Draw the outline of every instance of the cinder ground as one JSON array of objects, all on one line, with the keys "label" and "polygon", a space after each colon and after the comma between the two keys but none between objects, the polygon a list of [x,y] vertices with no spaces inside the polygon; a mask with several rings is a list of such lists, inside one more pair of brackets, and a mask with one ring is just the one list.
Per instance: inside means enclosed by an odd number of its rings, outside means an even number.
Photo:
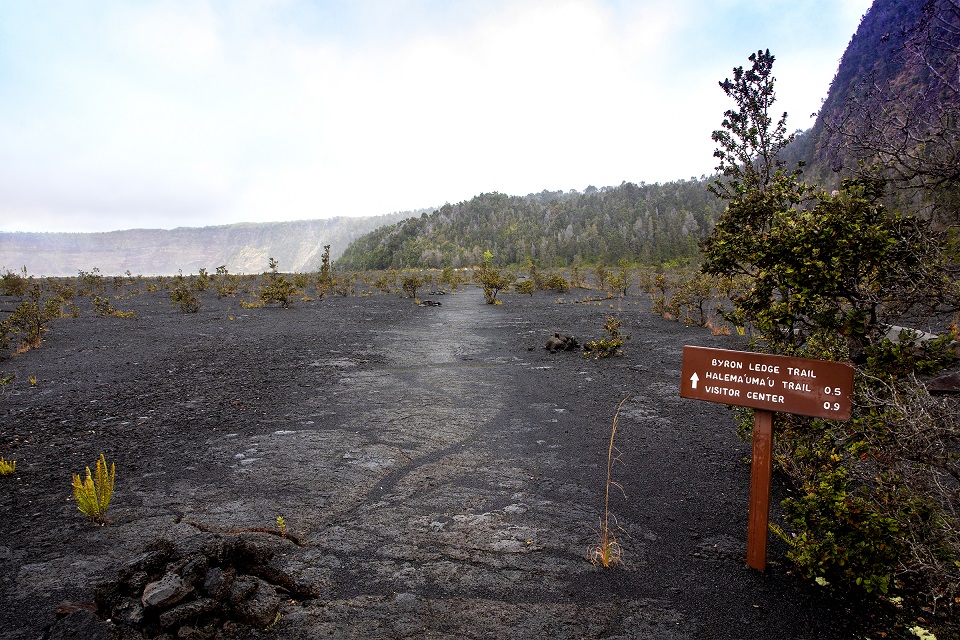
[{"label": "cinder ground", "polygon": [[[87,317],[55,321],[43,347],[2,363],[0,369],[18,376],[2,400],[1,454],[18,461],[16,475],[0,481],[0,639],[36,639],[53,623],[58,602],[92,600],[95,588],[159,537],[175,538],[197,533],[190,521],[215,531],[270,526],[280,514],[304,544],[297,562],[301,576],[322,586],[321,598],[286,602],[282,619],[271,632],[246,631],[248,637],[307,638],[597,638],[824,639],[862,637],[871,612],[853,612],[790,575],[774,540],[765,574],[744,568],[750,449],[736,438],[733,417],[723,406],[679,398],[682,345],[740,348],[737,337],[725,337],[658,318],[638,296],[626,299],[620,315],[631,338],[622,357],[594,362],[574,352],[548,354],[541,346],[556,329],[587,339],[599,337],[611,303],[574,304],[584,293],[505,297],[503,306],[487,306],[473,287],[441,298],[441,307],[421,307],[398,297],[332,298],[288,308],[241,309],[238,300],[206,297],[198,314],[182,314],[161,291],[114,303],[139,319]],[[585,559],[602,515],[607,445],[615,407],[626,396],[617,434],[620,462],[613,471],[625,494],[612,497],[624,559],[616,569],[599,569]],[[92,526],[77,510],[70,491],[70,475],[93,463],[102,451],[117,466],[117,486],[106,527]]]}]

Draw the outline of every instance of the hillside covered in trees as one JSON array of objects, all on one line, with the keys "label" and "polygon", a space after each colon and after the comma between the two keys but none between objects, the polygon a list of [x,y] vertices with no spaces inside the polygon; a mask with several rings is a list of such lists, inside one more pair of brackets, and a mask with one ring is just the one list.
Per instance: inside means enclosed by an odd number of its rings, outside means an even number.
[{"label": "hillside covered in trees", "polygon": [[[957,0],[877,0],[863,19],[846,50],[814,126],[783,150],[780,157],[789,169],[804,162],[803,181],[830,189],[839,187],[840,181],[876,166],[903,189],[894,192],[889,204],[909,212],[923,210],[927,218],[935,215],[930,206],[934,198],[941,205],[960,200],[939,180],[940,194],[933,198],[902,177],[916,174],[909,164],[923,161],[928,168],[933,154],[939,154],[938,170],[948,179],[960,164],[955,143],[957,99],[952,86],[958,79],[957,60],[949,44],[956,41]],[[724,206],[707,191],[711,177],[658,184],[624,183],[617,187],[588,188],[583,192],[543,192],[523,197],[489,193],[375,231],[355,241],[342,255],[339,265],[347,269],[460,266],[478,265],[485,250],[491,251],[499,265],[518,265],[529,259],[549,267],[585,263],[614,263],[622,259],[641,264],[655,264],[696,258],[699,240],[708,235]],[[946,132],[948,139],[933,139],[929,131]],[[952,117],[953,125],[941,126]]]},{"label": "hillside covered in trees", "polygon": [[522,197],[493,193],[481,194],[467,201],[442,206],[438,210],[376,230],[352,243],[338,260],[340,269],[374,269],[420,267],[460,267],[479,264],[485,250],[493,253],[498,264],[517,265],[530,259],[544,266],[567,266],[579,263],[615,263],[622,259],[651,264],[682,260],[696,255],[698,241],[709,232],[723,207],[706,189],[707,179],[636,185],[628,181],[616,187],[588,187],[582,192],[543,192]]}]

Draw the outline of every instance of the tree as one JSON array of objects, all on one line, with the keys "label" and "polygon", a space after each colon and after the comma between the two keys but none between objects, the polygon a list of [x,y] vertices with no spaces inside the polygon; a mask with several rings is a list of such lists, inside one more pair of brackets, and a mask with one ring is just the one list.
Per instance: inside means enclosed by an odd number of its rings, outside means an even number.
[{"label": "tree", "polygon": [[26,293],[30,298],[22,302],[7,318],[5,327],[0,332],[4,336],[0,343],[4,343],[8,341],[7,335],[12,331],[20,334],[21,347],[25,349],[38,348],[42,343],[44,334],[48,331],[48,323],[60,316],[60,305],[58,300],[50,299],[44,301],[41,285],[32,281],[32,277],[26,280]]},{"label": "tree", "polygon": [[700,245],[707,258],[703,271],[710,274],[741,274],[753,277],[757,275],[759,266],[755,258],[765,251],[765,237],[778,213],[803,201],[806,189],[799,180],[800,168],[788,173],[776,157],[795,137],[786,133],[786,113],[774,124],[770,113],[776,98],[772,68],[775,58],[768,50],[749,55],[752,69],[734,68],[734,80],[726,79],[718,84],[738,107],[725,111],[721,129],[713,132],[712,139],[719,145],[713,155],[720,160],[717,169],[721,176],[708,187],[714,195],[728,203],[710,235]]},{"label": "tree", "polygon": [[502,303],[497,298],[497,294],[502,290],[507,289],[513,282],[516,277],[512,274],[504,272],[491,266],[490,262],[494,256],[487,250],[483,255],[483,260],[480,266],[474,274],[474,279],[480,286],[484,293],[486,303],[497,305]]},{"label": "tree", "polygon": [[614,274],[608,276],[608,283],[610,288],[621,297],[626,297],[632,285],[632,277],[630,264],[625,260],[618,261],[618,271]]},{"label": "tree", "polygon": [[775,124],[771,113],[776,97],[772,69],[775,58],[767,48],[749,56],[752,67],[745,71],[743,67],[733,68],[733,80],[728,78],[718,84],[725,94],[736,102],[737,108],[725,111],[722,129],[713,132],[712,139],[719,145],[713,155],[719,159],[718,171],[728,179],[715,181],[710,188],[711,192],[724,199],[733,199],[751,190],[765,188],[776,179],[777,172],[783,168],[777,156],[797,135],[786,133],[786,111]]},{"label": "tree", "polygon": [[288,308],[292,297],[301,293],[286,276],[278,272],[278,261],[273,258],[269,258],[269,267],[270,271],[266,274],[267,280],[266,284],[262,288],[260,293],[263,304],[269,304],[274,303],[278,304],[283,308]]},{"label": "tree", "polygon": [[[748,285],[736,294],[728,320],[756,328],[755,347],[769,352],[835,360],[854,360],[858,366],[854,417],[848,424],[783,414],[778,417],[775,459],[795,489],[782,504],[792,533],[777,528],[790,549],[788,555],[804,576],[875,594],[904,586],[906,593],[922,592],[931,602],[960,593],[960,506],[954,490],[960,480],[955,423],[933,418],[957,414],[926,394],[915,375],[933,372],[957,357],[949,347],[953,334],[922,344],[906,335],[900,345],[885,338],[887,328],[904,318],[928,315],[935,309],[957,309],[958,293],[944,259],[943,238],[927,221],[888,210],[881,202],[887,183],[875,176],[845,182],[841,190],[830,193],[798,183],[799,168],[788,173],[775,157],[787,140],[784,115],[775,127],[768,115],[774,99],[771,54],[751,55],[752,71],[734,70],[734,79],[719,84],[738,106],[725,114],[723,130],[714,133],[722,177],[714,185],[714,193],[728,203],[713,233],[702,245],[705,272],[725,278],[743,278]],[[907,407],[923,408],[912,416]]]},{"label": "tree", "polygon": [[420,273],[403,274],[401,286],[404,292],[406,292],[410,298],[417,299],[417,291],[427,283],[427,277]]},{"label": "tree", "polygon": [[318,279],[317,290],[317,298],[322,299],[325,293],[329,292],[333,287],[334,283],[333,270],[333,266],[330,257],[330,245],[325,245],[323,253],[321,257],[321,266]]}]

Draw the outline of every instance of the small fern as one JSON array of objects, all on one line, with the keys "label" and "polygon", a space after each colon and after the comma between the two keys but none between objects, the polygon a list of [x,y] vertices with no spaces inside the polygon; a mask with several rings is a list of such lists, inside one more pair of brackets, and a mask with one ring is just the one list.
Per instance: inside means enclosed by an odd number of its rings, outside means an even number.
[{"label": "small fern", "polygon": [[0,457],[0,476],[4,476],[11,475],[15,472],[16,466],[16,460],[11,460],[7,461],[2,457]]},{"label": "small fern", "polygon": [[106,523],[106,514],[114,488],[115,472],[115,465],[111,462],[108,473],[105,457],[102,453],[97,461],[94,474],[87,466],[86,471],[86,478],[82,479],[78,474],[73,474],[73,489],[78,509],[92,521],[101,525]]}]

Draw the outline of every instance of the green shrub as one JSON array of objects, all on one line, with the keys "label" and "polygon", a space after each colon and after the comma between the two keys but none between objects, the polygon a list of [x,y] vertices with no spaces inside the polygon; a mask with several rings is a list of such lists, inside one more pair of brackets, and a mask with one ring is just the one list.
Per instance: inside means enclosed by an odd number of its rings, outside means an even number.
[{"label": "green shrub", "polygon": [[199,297],[186,283],[182,281],[174,285],[170,292],[170,298],[173,304],[179,307],[185,313],[197,313],[203,304]]},{"label": "green shrub", "polygon": [[584,346],[584,357],[604,358],[614,355],[622,355],[622,349],[625,341],[630,339],[630,335],[623,335],[620,330],[622,323],[618,318],[607,314],[603,328],[607,333],[607,337],[587,342]]},{"label": "green shrub", "polygon": [[536,283],[532,280],[528,279],[526,280],[516,282],[513,287],[515,293],[528,295],[532,296],[536,290]]},{"label": "green shrub", "polygon": [[443,269],[440,276],[439,281],[440,284],[450,286],[453,291],[456,292],[460,285],[464,284],[467,280],[463,273],[448,266]]},{"label": "green shrub", "polygon": [[330,258],[330,245],[325,245],[321,257],[321,264],[317,280],[316,293],[316,297],[321,300],[325,294],[333,290],[335,282],[333,267],[333,263]]},{"label": "green shrub", "polygon": [[216,287],[218,299],[235,296],[238,288],[238,280],[237,276],[230,274],[225,265],[219,265],[216,269],[213,279]]},{"label": "green shrub", "polygon": [[[897,559],[908,550],[898,520],[874,508],[872,492],[859,487],[851,480],[849,468],[851,451],[839,447],[829,427],[822,421],[813,421],[820,424],[806,425],[803,433],[793,432],[789,434],[789,454],[779,462],[791,471],[791,477],[802,479],[794,496],[786,498],[782,503],[792,533],[788,534],[778,525],[770,527],[788,546],[787,558],[794,562],[801,574],[808,579],[836,584],[857,585],[869,593],[887,593],[894,581]],[[901,502],[901,508],[912,509],[914,500]],[[897,499],[894,494],[883,499]]]},{"label": "green shrub", "polygon": [[608,281],[611,275],[610,270],[604,265],[601,263],[594,266],[593,270],[594,278],[597,289],[602,290],[606,289],[608,285]]},{"label": "green shrub", "polygon": [[571,288],[578,288],[582,289],[585,288],[584,277],[583,270],[579,264],[575,264],[571,269],[571,273],[569,281]]},{"label": "green shrub", "polygon": [[716,278],[698,271],[680,275],[676,283],[674,292],[666,306],[667,314],[687,325],[706,326],[709,318],[707,305],[712,298]]},{"label": "green shrub", "polygon": [[673,289],[673,284],[668,276],[665,273],[659,272],[654,274],[650,284],[651,288],[650,298],[652,302],[652,313],[662,316],[669,319],[674,319],[671,309],[671,301],[667,294]]},{"label": "green shrub", "polygon": [[392,293],[396,292],[398,275],[396,271],[390,271],[382,272],[374,279],[373,286],[375,287],[383,293]]},{"label": "green shrub", "polygon": [[416,273],[411,273],[402,275],[401,287],[404,292],[407,293],[408,297],[415,299],[417,298],[417,291],[427,283],[427,280],[424,274]]},{"label": "green shrub", "polygon": [[552,290],[560,293],[564,293],[570,290],[570,282],[559,273],[553,272],[543,279],[541,288],[547,290]]},{"label": "green shrub", "polygon": [[333,292],[343,297],[347,297],[353,294],[358,277],[356,273],[346,273],[333,280],[332,287]]},{"label": "green shrub", "polygon": [[294,285],[285,275],[278,272],[278,262],[273,258],[269,258],[269,267],[270,271],[266,274],[267,282],[261,289],[260,294],[261,301],[265,304],[278,304],[283,308],[288,308],[292,298],[302,293]]},{"label": "green shrub", "polygon": [[0,291],[4,295],[19,297],[23,297],[27,292],[28,283],[26,266],[24,266],[20,274],[7,270],[0,279]]},{"label": "green shrub", "polygon": [[[32,283],[28,289],[30,299],[22,302],[8,318],[9,332],[19,333],[21,348],[30,349],[39,347],[43,340],[43,336],[48,330],[48,322],[60,316],[60,305],[58,300],[49,299],[44,302],[42,290],[39,283]],[[0,335],[0,344],[5,338]]]},{"label": "green shrub", "polygon": [[124,312],[113,307],[110,299],[95,295],[93,299],[95,312],[96,316],[106,317],[136,318],[136,314],[132,311]]},{"label": "green shrub", "polygon": [[778,354],[858,363],[851,421],[835,422],[779,413],[774,458],[790,486],[783,504],[787,522],[774,528],[789,546],[788,556],[800,574],[843,592],[878,594],[896,590],[914,600],[913,605],[937,608],[960,597],[960,518],[956,490],[960,472],[960,437],[956,428],[960,411],[951,397],[932,397],[916,376],[934,373],[956,359],[951,335],[924,342],[903,334],[898,345],[884,338],[888,326],[923,317],[935,306],[958,309],[960,293],[945,251],[945,237],[925,220],[888,211],[884,204],[888,189],[880,175],[844,182],[841,189],[828,194],[800,180],[800,168],[790,172],[774,160],[790,141],[783,116],[776,124],[769,116],[775,97],[769,50],[752,55],[753,69],[738,68],[721,86],[738,105],[724,114],[723,129],[714,133],[722,176],[710,189],[729,204],[702,246],[705,273],[718,277],[719,290],[735,304],[724,316],[738,327],[752,327],[754,348]]},{"label": "green shrub", "polygon": [[618,261],[618,271],[614,274],[609,274],[607,285],[612,292],[622,297],[626,297],[633,283],[632,271],[629,263],[625,260]]},{"label": "green shrub", "polygon": [[82,270],[79,271],[79,293],[83,296],[96,296],[105,293],[105,283],[104,278],[97,267],[94,267],[89,273]]},{"label": "green shrub", "polygon": [[193,288],[198,292],[206,291],[209,285],[210,279],[208,271],[204,268],[199,268],[197,276],[193,280]]},{"label": "green shrub", "polygon": [[295,288],[302,291],[310,284],[310,279],[307,274],[299,273],[295,273],[292,277],[292,283]]}]

